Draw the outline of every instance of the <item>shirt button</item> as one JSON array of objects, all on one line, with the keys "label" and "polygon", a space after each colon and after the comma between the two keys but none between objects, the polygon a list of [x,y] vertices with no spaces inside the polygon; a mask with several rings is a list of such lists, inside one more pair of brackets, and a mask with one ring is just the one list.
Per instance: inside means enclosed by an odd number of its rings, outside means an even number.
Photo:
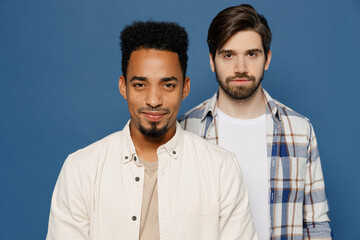
[{"label": "shirt button", "polygon": [[128,159],[128,156],[125,156],[125,159]]},{"label": "shirt button", "polygon": [[136,155],[135,157],[134,155],[134,161],[138,160],[137,159]]},{"label": "shirt button", "polygon": [[176,151],[172,151],[173,154],[176,154]]},{"label": "shirt button", "polygon": [[135,221],[137,220],[137,217],[136,216],[132,216],[132,220]]},{"label": "shirt button", "polygon": [[138,182],[140,179],[139,177],[136,177],[135,180],[136,181]]}]

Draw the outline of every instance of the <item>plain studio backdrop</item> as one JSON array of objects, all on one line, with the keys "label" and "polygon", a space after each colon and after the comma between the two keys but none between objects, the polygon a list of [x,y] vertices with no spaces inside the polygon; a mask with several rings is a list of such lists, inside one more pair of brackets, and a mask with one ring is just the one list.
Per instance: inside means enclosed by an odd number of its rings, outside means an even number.
[{"label": "plain studio backdrop", "polygon": [[336,239],[360,239],[360,209],[359,204],[360,192],[359,125],[360,109],[359,105],[360,69],[360,0],[305,0],[301,1],[283,0],[224,1],[216,0],[154,0],[62,0],[0,0],[0,240],[44,239],[46,235],[51,196],[60,170],[67,155],[115,131],[121,130],[129,118],[127,104],[118,91],[118,79],[121,74],[121,56],[118,37],[124,26],[136,20],[162,20],[179,22],[188,32],[190,40],[189,50],[188,75],[192,81],[190,95],[182,104],[180,115],[212,95],[218,89],[214,74],[210,70],[206,40],[208,27],[213,17],[224,8],[243,3],[250,3],[267,18],[273,33],[271,68],[265,73],[263,85],[273,97],[311,119],[317,135],[330,209],[331,224]]}]

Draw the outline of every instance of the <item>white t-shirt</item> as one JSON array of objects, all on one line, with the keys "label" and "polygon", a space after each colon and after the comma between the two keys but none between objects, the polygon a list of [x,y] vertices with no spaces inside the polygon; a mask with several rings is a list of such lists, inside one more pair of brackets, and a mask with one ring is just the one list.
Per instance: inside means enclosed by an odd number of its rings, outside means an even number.
[{"label": "white t-shirt", "polygon": [[259,240],[269,239],[270,217],[268,199],[268,169],[267,156],[266,139],[265,118],[265,114],[257,118],[251,119],[238,119],[229,116],[217,109],[218,119],[218,127],[219,145],[232,152],[235,153],[241,168],[242,173],[248,189],[250,201],[250,205],[254,222],[258,235]]}]

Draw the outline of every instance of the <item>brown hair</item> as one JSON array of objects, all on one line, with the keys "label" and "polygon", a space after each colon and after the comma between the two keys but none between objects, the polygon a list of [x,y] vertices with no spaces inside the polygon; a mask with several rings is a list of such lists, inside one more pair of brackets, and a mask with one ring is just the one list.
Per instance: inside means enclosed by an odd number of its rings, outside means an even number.
[{"label": "brown hair", "polygon": [[237,6],[233,6],[225,9],[218,13],[211,23],[208,32],[207,42],[209,47],[209,51],[212,55],[214,61],[215,55],[217,50],[221,49],[228,40],[235,34],[240,31],[247,30],[251,30],[257,32],[261,37],[265,55],[266,60],[268,51],[269,53],[272,36],[272,34],[267,21],[263,15],[258,14],[252,6],[248,4],[244,4]]}]

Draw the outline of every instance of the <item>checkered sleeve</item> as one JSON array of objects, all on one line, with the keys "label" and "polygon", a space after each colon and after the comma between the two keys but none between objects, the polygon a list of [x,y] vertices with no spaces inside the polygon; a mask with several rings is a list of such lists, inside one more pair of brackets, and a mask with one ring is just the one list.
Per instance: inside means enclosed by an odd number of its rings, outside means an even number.
[{"label": "checkered sleeve", "polygon": [[331,231],[329,223],[328,212],[328,205],[326,196],[325,191],[325,187],[319,154],[316,137],[314,131],[313,126],[309,123],[309,142],[307,150],[307,158],[305,178],[305,188],[304,205],[303,235],[303,239],[307,239],[311,240],[316,239],[332,239],[331,235]]}]

